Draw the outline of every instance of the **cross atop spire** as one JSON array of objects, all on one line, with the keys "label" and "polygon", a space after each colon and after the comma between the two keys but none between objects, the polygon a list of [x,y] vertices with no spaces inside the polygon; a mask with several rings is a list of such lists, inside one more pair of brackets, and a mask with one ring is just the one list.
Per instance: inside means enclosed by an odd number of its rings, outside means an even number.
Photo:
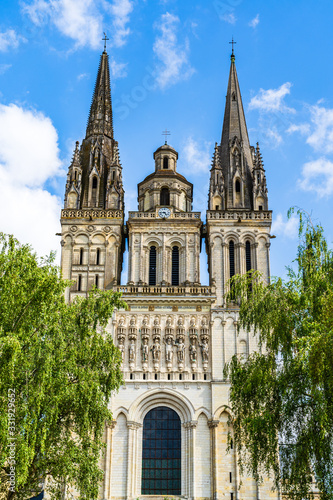
[{"label": "cross atop spire", "polygon": [[169,132],[166,128],[165,131],[161,132],[163,133],[161,134],[165,136],[165,144],[167,144],[167,136],[172,134],[170,132],[170,130]]},{"label": "cross atop spire", "polygon": [[104,38],[101,39],[104,40],[104,52],[106,52],[106,43],[109,39],[106,34],[104,31]]},{"label": "cross atop spire", "polygon": [[231,44],[232,44],[232,48],[231,61],[233,62],[235,61],[234,48],[234,44],[238,43],[234,41],[233,37],[232,36],[232,41],[228,43]]}]

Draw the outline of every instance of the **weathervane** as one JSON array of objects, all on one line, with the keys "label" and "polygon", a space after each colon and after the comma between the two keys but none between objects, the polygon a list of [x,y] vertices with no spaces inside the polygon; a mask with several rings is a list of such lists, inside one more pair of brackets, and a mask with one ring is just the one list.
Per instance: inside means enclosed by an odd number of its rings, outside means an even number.
[{"label": "weathervane", "polygon": [[172,134],[170,132],[170,130],[169,132],[166,128],[165,131],[161,132],[163,133],[161,134],[165,136],[165,144],[167,144],[167,136]]},{"label": "weathervane", "polygon": [[232,56],[234,56],[234,44],[238,43],[234,41],[233,37],[232,36],[232,41],[228,43],[231,44],[232,44]]},{"label": "weathervane", "polygon": [[106,52],[106,43],[108,39],[109,41],[109,39],[106,34],[104,31],[104,38],[101,39],[104,40],[104,52]]}]

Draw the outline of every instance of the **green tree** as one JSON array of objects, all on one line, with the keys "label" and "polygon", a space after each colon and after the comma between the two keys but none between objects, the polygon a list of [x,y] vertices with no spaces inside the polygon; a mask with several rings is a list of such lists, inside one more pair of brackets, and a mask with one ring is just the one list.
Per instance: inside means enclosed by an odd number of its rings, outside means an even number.
[{"label": "green tree", "polygon": [[[327,245],[321,226],[313,226],[309,217],[298,211],[300,219],[298,252],[294,268],[288,268],[287,280],[274,279],[268,284],[263,282],[259,274],[255,273],[233,277],[232,293],[240,299],[239,326],[249,330],[253,328],[259,336],[262,352],[251,354],[247,360],[233,358],[225,372],[231,381],[230,404],[233,416],[232,420],[234,437],[241,469],[250,472],[259,481],[264,473],[274,476],[275,485],[295,499],[311,498],[311,479],[315,480],[324,500],[333,498],[333,256]],[[230,293],[226,300],[233,299]]]},{"label": "green tree", "polygon": [[[27,245],[21,245],[13,237],[0,234],[0,474],[3,498],[28,499],[33,491],[37,492],[41,479],[53,477],[53,496],[60,499],[66,486],[75,486],[81,493],[82,498],[96,498],[102,473],[99,467],[100,454],[103,448],[103,437],[105,422],[113,418],[107,406],[112,392],[122,384],[121,356],[106,328],[115,307],[126,307],[118,292],[92,290],[86,298],[80,298],[69,304],[65,303],[64,292],[69,283],[61,278],[59,268],[54,265],[52,256],[39,262],[36,256]],[[15,488],[8,482],[15,470]]]}]

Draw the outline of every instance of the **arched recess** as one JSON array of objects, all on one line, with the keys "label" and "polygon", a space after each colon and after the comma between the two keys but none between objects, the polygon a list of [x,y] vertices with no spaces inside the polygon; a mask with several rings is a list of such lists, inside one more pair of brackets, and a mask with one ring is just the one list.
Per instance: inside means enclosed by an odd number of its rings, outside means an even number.
[{"label": "arched recess", "polygon": [[236,178],[234,184],[234,192],[235,198],[234,198],[236,207],[241,205],[242,197],[242,183],[240,179],[241,178]]},{"label": "arched recess", "polygon": [[98,203],[98,190],[99,180],[96,175],[93,175],[90,179],[90,184],[91,188],[90,192],[91,194],[90,198],[91,204],[93,207],[96,207]]},{"label": "arched recess", "polygon": [[247,344],[246,340],[243,339],[239,341],[239,345],[238,349],[239,357],[242,361],[246,361],[248,354]]},{"label": "arched recess", "polygon": [[169,159],[166,155],[163,159],[163,169],[168,169],[169,167]]},{"label": "arched recess", "polygon": [[149,247],[149,258],[148,279],[148,283],[151,287],[156,285],[157,273],[157,246],[153,244]]},{"label": "arched recess", "polygon": [[129,409],[129,420],[142,424],[144,417],[149,410],[158,406],[167,406],[175,410],[179,414],[182,423],[190,422],[194,416],[194,408],[191,402],[184,396],[179,394],[175,394],[174,392],[167,389],[162,390],[160,389],[153,389],[155,390],[148,391],[133,402]]},{"label": "arched recess", "polygon": [[171,267],[171,285],[174,286],[179,286],[180,282],[180,250],[178,245],[173,245],[172,247],[172,251],[171,260],[172,258]]},{"label": "arched recess", "polygon": [[168,187],[162,187],[160,193],[160,205],[165,206],[171,205],[170,204],[170,192]]},{"label": "arched recess", "polygon": [[128,429],[126,416],[121,412],[117,417],[117,422],[113,431],[113,441],[111,467],[111,496],[115,498],[125,498],[127,495],[127,467],[128,445]]}]

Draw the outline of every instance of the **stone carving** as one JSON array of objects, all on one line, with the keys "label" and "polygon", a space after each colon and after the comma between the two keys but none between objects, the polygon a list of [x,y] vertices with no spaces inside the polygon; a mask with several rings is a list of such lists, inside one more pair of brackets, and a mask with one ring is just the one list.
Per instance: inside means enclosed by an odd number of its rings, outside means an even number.
[{"label": "stone carving", "polygon": [[208,337],[204,336],[201,343],[199,343],[200,348],[201,346],[202,359],[203,367],[204,371],[206,371],[208,366],[209,356],[209,352]]},{"label": "stone carving", "polygon": [[173,357],[173,348],[174,342],[171,336],[169,336],[164,339],[165,345],[165,352],[166,366],[168,371],[171,371],[172,367]]},{"label": "stone carving", "polygon": [[179,336],[176,341],[175,344],[177,348],[177,355],[178,365],[179,371],[183,371],[184,367],[185,357],[185,347],[184,338],[183,336]]},{"label": "stone carving", "polygon": [[118,349],[119,349],[121,353],[122,363],[124,362],[124,354],[125,350],[124,341],[125,337],[121,336],[118,335]]},{"label": "stone carving", "polygon": [[148,339],[147,337],[143,337],[142,340],[142,344],[141,348],[142,354],[142,366],[144,371],[147,371],[148,366],[149,350]]},{"label": "stone carving", "polygon": [[158,336],[154,336],[154,342],[150,349],[152,352],[153,362],[155,371],[158,371],[160,362],[161,354],[160,337]]},{"label": "stone carving", "polygon": [[136,350],[135,339],[131,338],[129,342],[129,365],[131,372],[134,368],[134,367],[136,356]]}]

